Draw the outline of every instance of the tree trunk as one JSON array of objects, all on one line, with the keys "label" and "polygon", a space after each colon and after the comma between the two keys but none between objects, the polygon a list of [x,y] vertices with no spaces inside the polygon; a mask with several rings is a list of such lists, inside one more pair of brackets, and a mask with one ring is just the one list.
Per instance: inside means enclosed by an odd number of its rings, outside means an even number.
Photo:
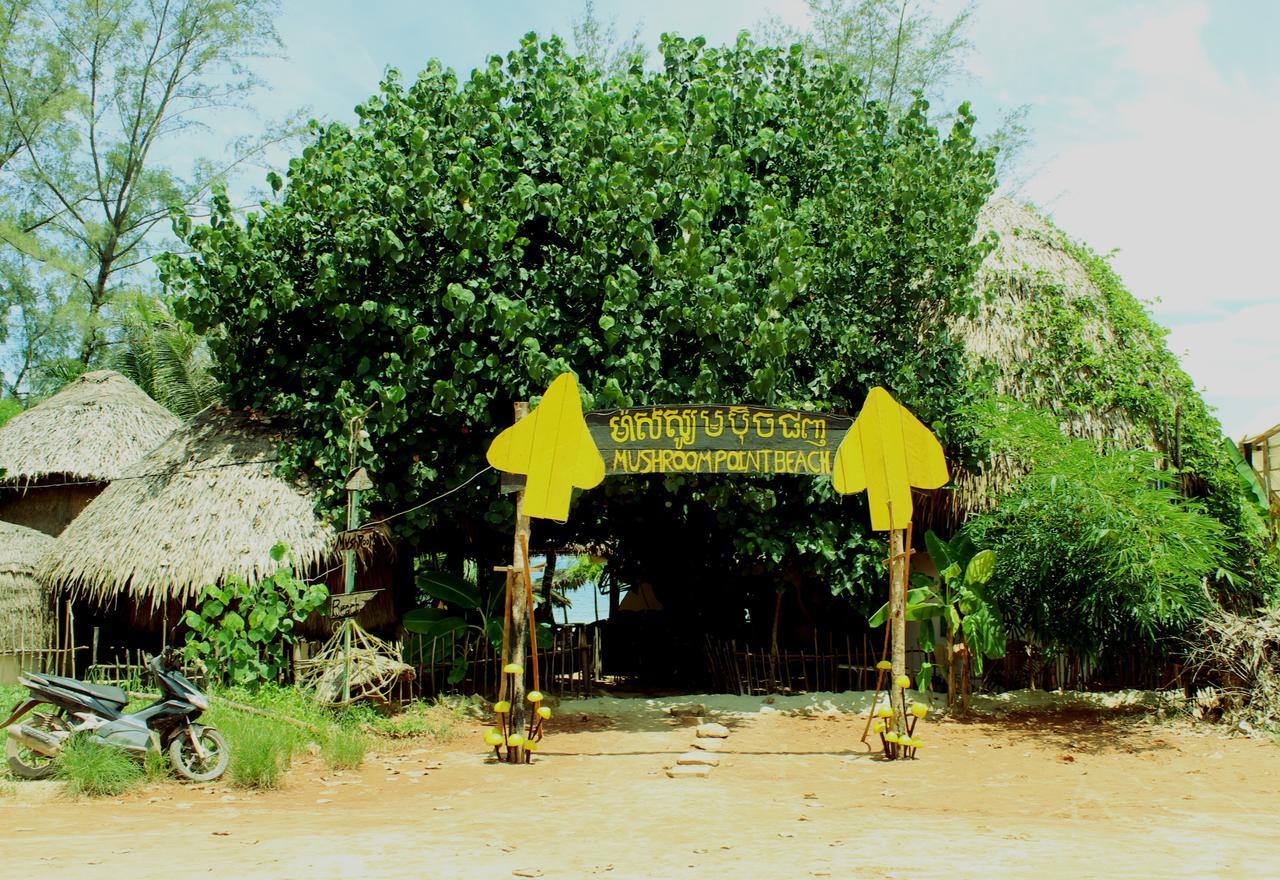
[{"label": "tree trunk", "polygon": [[[524,549],[528,542],[530,533],[530,520],[523,512],[524,490],[519,490],[515,496],[515,532],[513,552],[513,584],[510,643],[511,655],[505,660],[525,666],[530,639],[529,628],[532,623],[528,615],[526,592],[532,586],[526,584],[524,573],[528,564]],[[525,674],[514,676],[514,685],[507,696],[511,706],[512,732],[523,734],[526,725],[525,684]],[[519,421],[529,413],[527,402],[517,402],[515,406],[515,421]],[[512,752],[518,762],[523,760],[523,749],[517,749]]]},{"label": "tree trunk", "polygon": [[106,299],[106,288],[113,267],[115,256],[114,252],[118,237],[113,233],[99,257],[99,268],[95,282],[90,288],[90,296],[86,329],[79,360],[84,367],[89,367],[98,347],[98,318]]}]

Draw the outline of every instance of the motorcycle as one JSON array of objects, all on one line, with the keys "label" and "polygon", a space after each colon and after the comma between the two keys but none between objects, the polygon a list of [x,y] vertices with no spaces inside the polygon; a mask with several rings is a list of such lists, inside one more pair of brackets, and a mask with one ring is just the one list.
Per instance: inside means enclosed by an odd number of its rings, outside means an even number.
[{"label": "motorcycle", "polygon": [[[53,775],[54,762],[71,736],[87,735],[91,741],[142,756],[151,751],[166,752],[177,775],[194,782],[216,781],[225,771],[231,754],[223,737],[214,727],[194,723],[209,706],[208,698],[180,673],[175,652],[167,651],[148,660],[147,666],[161,689],[160,700],[134,713],[123,711],[129,699],[124,689],[46,674],[22,673],[18,681],[31,692],[0,726],[7,729],[5,748],[9,768],[18,778],[43,779]],[[24,724],[16,722],[31,713]]]}]

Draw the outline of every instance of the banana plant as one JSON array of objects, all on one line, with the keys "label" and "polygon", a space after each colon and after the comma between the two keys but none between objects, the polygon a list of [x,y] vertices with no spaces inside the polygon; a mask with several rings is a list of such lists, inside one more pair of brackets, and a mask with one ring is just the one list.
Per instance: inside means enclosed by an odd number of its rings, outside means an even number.
[{"label": "banana plant", "polygon": [[[968,709],[970,675],[983,675],[984,660],[1004,657],[1007,637],[998,608],[984,589],[994,573],[996,558],[993,550],[979,550],[962,531],[948,543],[931,530],[925,537],[927,548],[939,573],[937,579],[916,571],[912,574],[905,610],[906,619],[919,621],[919,645],[927,653],[933,653],[939,639],[943,641],[947,663],[948,707],[959,702],[962,712]],[[917,688],[923,690],[930,686],[935,669],[933,663],[925,662],[917,678]],[[887,603],[868,619],[871,627],[884,625],[888,612]]]},{"label": "banana plant", "polygon": [[[431,655],[422,659],[427,663],[436,663],[436,646],[444,644],[457,645],[457,640],[449,638],[471,630],[487,638],[496,652],[501,647],[503,631],[503,589],[500,585],[483,595],[478,585],[462,577],[447,572],[431,571],[418,573],[416,580],[419,592],[435,604],[409,611],[401,621],[407,631],[425,636],[431,640]],[[466,677],[470,662],[464,651],[451,655],[447,683],[455,686]],[[552,640],[551,626],[546,622],[536,625],[536,635],[538,647],[549,647]]]}]

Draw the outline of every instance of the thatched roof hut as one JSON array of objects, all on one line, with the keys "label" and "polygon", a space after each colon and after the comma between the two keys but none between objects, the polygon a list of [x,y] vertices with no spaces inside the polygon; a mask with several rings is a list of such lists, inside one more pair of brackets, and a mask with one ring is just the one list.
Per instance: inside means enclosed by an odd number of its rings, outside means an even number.
[{"label": "thatched roof hut", "polygon": [[18,525],[0,521],[0,652],[11,651],[21,648],[40,649],[47,647],[50,631],[50,615],[51,607],[49,590],[34,576],[37,562],[53,543],[54,539],[41,532]]},{"label": "thatched roof hut", "polygon": [[[1055,414],[1064,433],[1134,448],[1148,448],[1181,467],[1188,447],[1202,458],[1215,456],[1221,431],[1193,384],[1166,345],[1163,330],[1150,319],[1141,303],[1125,289],[1103,259],[1079,244],[1027,206],[997,198],[984,207],[979,218],[979,234],[996,233],[999,243],[983,262],[975,282],[980,301],[976,315],[956,321],[951,330],[962,340],[970,368],[989,377],[994,393]],[[987,507],[1017,478],[1017,469],[1007,460],[991,460],[975,471],[956,468],[954,492],[942,493],[955,521]]]},{"label": "thatched roof hut", "polygon": [[[59,594],[86,600],[100,608],[114,607],[130,611],[132,627],[157,628],[155,612],[164,607],[171,626],[182,608],[191,606],[205,587],[234,576],[253,584],[278,570],[270,550],[283,541],[299,574],[325,581],[332,590],[341,591],[340,549],[347,545],[357,550],[360,570],[357,589],[388,587],[393,554],[386,531],[363,530],[343,540],[315,511],[313,489],[305,479],[289,481],[277,473],[278,448],[285,436],[278,424],[252,413],[210,406],[105,489],[60,536],[38,566],[38,575]],[[385,590],[359,617],[367,628],[397,621],[391,590]]]},{"label": "thatched roof hut", "polygon": [[127,596],[132,603],[158,607],[167,600],[186,605],[204,587],[235,575],[252,583],[277,570],[270,551],[277,542],[285,542],[298,568],[315,570],[328,555],[336,533],[316,515],[308,485],[283,480],[274,470],[281,433],[270,421],[249,414],[211,407],[174,433],[109,486],[66,529],[40,564],[40,575],[57,589],[103,602]]},{"label": "thatched roof hut", "polygon": [[0,518],[57,535],[102,488],[141,458],[181,425],[181,421],[121,374],[107,369],[84,373],[47,400],[13,417],[0,428]]}]

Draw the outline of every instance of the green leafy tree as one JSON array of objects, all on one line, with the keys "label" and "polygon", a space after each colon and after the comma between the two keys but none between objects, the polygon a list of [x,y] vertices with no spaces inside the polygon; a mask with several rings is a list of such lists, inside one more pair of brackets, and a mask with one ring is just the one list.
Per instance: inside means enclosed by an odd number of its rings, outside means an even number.
[{"label": "green leafy tree", "polygon": [[[34,286],[18,334],[37,333],[52,317],[63,333],[45,333],[21,351],[25,360],[13,370],[20,374],[60,357],[78,362],[82,369],[102,362],[117,318],[116,308],[150,283],[150,261],[161,242],[158,229],[172,210],[195,211],[206,199],[212,186],[290,131],[273,128],[260,138],[233,143],[225,160],[194,159],[183,169],[160,158],[210,122],[217,111],[243,107],[260,84],[249,68],[251,60],[278,49],[274,0],[175,0],[159,3],[142,0],[69,0],[50,9],[20,2],[17,21],[21,39],[0,35],[0,101],[5,117],[0,122],[0,147],[13,155],[4,170],[8,209],[4,239],[14,247],[2,259],[38,266],[46,274],[43,286]],[[31,45],[50,61],[31,74]]]},{"label": "green leafy tree", "polygon": [[[506,58],[494,56],[463,85],[434,62],[408,87],[393,73],[358,111],[359,124],[327,126],[292,164],[280,198],[239,222],[222,196],[208,225],[178,224],[192,255],[165,259],[164,279],[180,295],[179,314],[205,333],[232,403],[289,415],[299,441],[282,451],[294,467],[319,471],[325,482],[341,484],[351,445],[343,413],[368,409],[361,459],[378,477],[374,502],[396,510],[458,485],[481,469],[487,441],[511,420],[511,401],[533,398],[565,369],[577,372],[588,408],[677,401],[742,401],[856,412],[870,386],[884,383],[945,434],[947,414],[968,397],[958,345],[945,328],[948,317],[972,311],[971,283],[987,245],[975,241],[976,213],[994,187],[992,158],[975,144],[967,106],[945,137],[929,124],[923,101],[897,119],[863,100],[860,86],[835,66],[810,64],[802,51],[755,47],[744,37],[733,47],[709,50],[701,39],[664,38],[663,67],[602,78],[551,41],[528,38]],[[858,501],[842,506],[826,479],[717,478],[614,479],[584,496],[567,527],[538,526],[548,540],[614,538],[619,578],[658,572],[693,583],[726,582],[785,559],[819,584],[854,593],[883,548],[864,533]],[[458,551],[488,564],[502,556],[513,509],[491,475],[394,523],[417,549]],[[671,553],[689,561],[677,571],[661,562]],[[336,512],[336,493],[322,502]]]}]

